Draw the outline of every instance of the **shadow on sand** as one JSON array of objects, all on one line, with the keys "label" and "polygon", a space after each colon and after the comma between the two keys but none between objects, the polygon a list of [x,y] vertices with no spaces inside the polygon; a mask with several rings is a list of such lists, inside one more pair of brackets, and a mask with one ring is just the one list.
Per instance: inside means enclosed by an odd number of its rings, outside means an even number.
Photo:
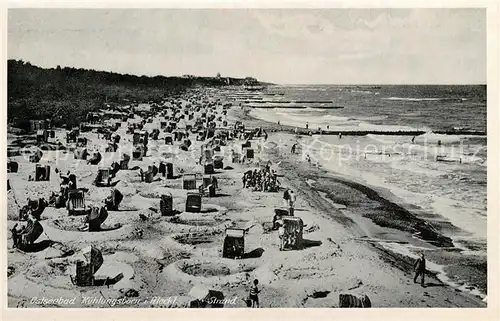
[{"label": "shadow on sand", "polygon": [[107,286],[116,284],[118,282],[123,279],[124,276],[121,272],[120,274],[113,278],[97,279],[94,280],[94,286]]},{"label": "shadow on sand", "polygon": [[303,239],[302,242],[302,248],[306,248],[319,246],[322,245],[322,242],[320,241],[305,239]]},{"label": "shadow on sand", "polygon": [[424,283],[425,287],[446,287],[447,285],[443,283],[425,283],[425,285]]},{"label": "shadow on sand", "polygon": [[218,195],[217,193],[215,197],[212,198],[225,197],[231,196],[230,194],[220,193]]},{"label": "shadow on sand", "polygon": [[264,252],[264,249],[262,248],[257,248],[247,253],[244,253],[242,257],[243,259],[254,258],[260,258]]},{"label": "shadow on sand", "polygon": [[46,249],[55,243],[54,241],[47,240],[43,240],[43,241],[27,245],[21,246],[18,249],[26,253],[34,253],[42,251]]}]

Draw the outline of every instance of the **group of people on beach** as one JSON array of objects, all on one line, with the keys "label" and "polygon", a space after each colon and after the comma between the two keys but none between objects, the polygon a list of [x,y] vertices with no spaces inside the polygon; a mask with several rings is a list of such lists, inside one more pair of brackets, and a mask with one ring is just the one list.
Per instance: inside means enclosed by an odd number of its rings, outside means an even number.
[{"label": "group of people on beach", "polygon": [[277,192],[280,187],[280,183],[274,170],[269,167],[271,166],[267,165],[264,168],[260,169],[249,170],[243,174],[242,180],[243,184],[243,188],[251,188],[255,191],[270,192]]}]

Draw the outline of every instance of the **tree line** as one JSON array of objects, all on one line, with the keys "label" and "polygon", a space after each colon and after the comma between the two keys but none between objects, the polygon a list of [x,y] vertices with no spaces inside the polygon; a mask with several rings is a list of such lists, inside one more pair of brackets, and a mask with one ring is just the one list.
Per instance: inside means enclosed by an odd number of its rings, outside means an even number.
[{"label": "tree line", "polygon": [[30,119],[51,119],[54,125],[75,125],[84,119],[89,111],[95,111],[103,107],[105,103],[125,104],[129,102],[145,102],[150,101],[159,102],[167,96],[180,94],[188,88],[195,86],[215,87],[229,85],[241,85],[245,83],[245,79],[229,78],[211,77],[168,77],[162,76],[150,77],[69,67],[44,69],[21,60],[8,60],[8,120],[11,125],[21,128],[28,128]]}]

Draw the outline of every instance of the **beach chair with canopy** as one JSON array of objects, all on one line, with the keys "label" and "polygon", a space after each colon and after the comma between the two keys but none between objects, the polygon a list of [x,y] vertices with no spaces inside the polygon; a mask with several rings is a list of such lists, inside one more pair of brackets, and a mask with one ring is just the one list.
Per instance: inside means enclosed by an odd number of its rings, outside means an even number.
[{"label": "beach chair with canopy", "polygon": [[254,157],[254,149],[250,148],[246,148],[245,151],[246,160],[247,159],[253,159]]},{"label": "beach chair with canopy", "polygon": [[95,280],[94,276],[104,262],[102,252],[94,246],[91,245],[81,250],[81,251],[75,255],[78,259],[76,262],[76,275],[71,276],[72,283],[78,286],[92,286],[95,284]]},{"label": "beach chair with canopy", "polygon": [[285,243],[285,249],[287,248],[296,249],[300,249],[302,245],[303,235],[303,227],[304,225],[302,220],[300,217],[290,216],[283,216],[281,219],[283,223],[283,227],[285,231],[284,237],[287,241]]},{"label": "beach chair with canopy", "polygon": [[185,210],[187,212],[197,213],[201,212],[202,199],[202,195],[199,193],[188,192],[187,196]]},{"label": "beach chair with canopy", "polygon": [[83,137],[78,137],[77,140],[76,144],[80,147],[87,146],[88,141],[87,138]]},{"label": "beach chair with canopy", "polygon": [[243,257],[245,249],[245,229],[227,228],[224,240],[223,249],[223,255],[222,253],[223,258],[230,258],[234,259]]},{"label": "beach chair with canopy", "polygon": [[110,186],[111,185],[112,175],[112,169],[109,167],[102,167],[98,169],[98,172],[95,181],[95,186],[100,187],[106,186]]},{"label": "beach chair with canopy", "polygon": [[9,160],[8,159],[7,166],[7,172],[10,173],[16,173],[18,172],[19,164],[16,162]]},{"label": "beach chair with canopy", "polygon": [[168,193],[161,195],[160,206],[160,211],[162,216],[169,216],[173,215],[173,199],[172,194]]},{"label": "beach chair with canopy", "polygon": [[224,157],[222,156],[214,156],[213,160],[213,164],[215,169],[223,169],[223,161]]},{"label": "beach chair with canopy", "polygon": [[192,308],[224,308],[224,294],[220,291],[212,290],[203,285],[197,285],[192,288],[188,294],[191,299],[189,307]]},{"label": "beach chair with canopy", "polygon": [[128,169],[128,165],[130,160],[130,156],[127,154],[122,154],[120,161],[120,169],[122,170],[126,170]]},{"label": "beach chair with canopy", "polygon": [[173,145],[173,139],[172,134],[168,134],[166,135],[165,136],[165,144],[169,145]]},{"label": "beach chair with canopy", "polygon": [[120,204],[123,199],[123,195],[118,189],[114,188],[113,188],[110,195],[105,200],[106,208],[109,210],[113,211],[117,211]]},{"label": "beach chair with canopy", "polygon": [[119,134],[113,133],[111,137],[112,142],[115,144],[119,144],[121,139],[121,136]]},{"label": "beach chair with canopy", "polygon": [[183,177],[183,189],[188,190],[194,190],[198,187],[196,187],[196,183],[197,179],[196,178],[196,174],[184,174]]},{"label": "beach chair with canopy", "polygon": [[87,148],[83,147],[79,147],[75,149],[74,153],[74,157],[75,159],[86,160],[89,155]]},{"label": "beach chair with canopy", "polygon": [[206,160],[204,166],[204,173],[208,175],[213,174],[214,174],[214,166],[213,161],[209,160],[211,161]]},{"label": "beach chair with canopy", "polygon": [[174,177],[174,168],[173,163],[170,163],[170,162],[166,164],[166,175],[167,179],[173,179]]},{"label": "beach chair with canopy", "polygon": [[143,145],[139,144],[134,146],[134,151],[133,149],[132,156],[133,160],[142,161],[145,156],[147,152],[147,147]]},{"label": "beach chair with canopy", "polygon": [[68,144],[71,143],[76,143],[77,141],[77,137],[78,135],[76,131],[75,130],[71,130],[71,131],[67,133],[66,137],[66,141]]},{"label": "beach chair with canopy", "polygon": [[38,149],[33,154],[29,155],[29,162],[32,163],[38,163],[41,159],[43,155],[42,151]]},{"label": "beach chair with canopy", "polygon": [[94,206],[96,207],[92,207],[90,211],[87,215],[88,230],[89,232],[93,232],[100,231],[102,223],[105,221],[108,216],[108,212],[105,207],[100,207]]},{"label": "beach chair with canopy", "polygon": [[50,179],[50,169],[51,169],[49,165],[43,165],[37,164],[35,168],[35,181],[49,181]]},{"label": "beach chair with canopy", "polygon": [[46,129],[39,129],[41,130],[37,130],[36,137],[38,143],[46,142],[48,141],[49,133]]},{"label": "beach chair with canopy", "polygon": [[139,133],[143,143],[145,146],[148,145],[148,141],[149,135],[147,131],[143,130],[142,129]]},{"label": "beach chair with canopy", "polygon": [[22,251],[26,250],[40,237],[43,232],[43,226],[40,224],[39,220],[31,216],[28,216],[26,225],[24,229],[19,232],[15,232],[15,235],[12,236],[16,238],[15,243],[16,247]]},{"label": "beach chair with canopy", "polygon": [[159,129],[155,129],[152,131],[151,138],[151,139],[156,140],[158,140],[159,135],[160,131]]},{"label": "beach chair with canopy", "polygon": [[68,200],[67,205],[68,215],[72,216],[83,215],[87,214],[88,211],[85,205],[85,201],[84,192],[81,190],[74,190],[72,191],[68,191]]},{"label": "beach chair with canopy", "polygon": [[133,135],[133,145],[135,145],[139,144],[140,140],[141,137],[140,132],[139,130],[134,130]]},{"label": "beach chair with canopy", "polygon": [[112,142],[108,142],[108,145],[105,150],[107,152],[116,152],[118,148],[118,145],[116,143]]},{"label": "beach chair with canopy", "polygon": [[148,169],[147,171],[143,172],[143,181],[147,183],[151,183],[153,182],[153,178],[154,176],[152,171]]},{"label": "beach chair with canopy", "polygon": [[92,158],[88,160],[88,162],[86,163],[93,165],[98,165],[102,159],[102,154],[98,151],[96,152],[94,152]]}]

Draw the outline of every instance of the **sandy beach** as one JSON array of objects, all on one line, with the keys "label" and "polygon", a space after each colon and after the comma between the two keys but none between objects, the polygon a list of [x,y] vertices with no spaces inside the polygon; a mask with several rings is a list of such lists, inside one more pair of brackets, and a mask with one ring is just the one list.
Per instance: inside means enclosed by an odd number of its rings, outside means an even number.
[{"label": "sandy beach", "polygon": [[[216,197],[203,197],[201,213],[184,212],[187,193],[182,187],[182,173],[203,173],[203,167],[198,162],[202,142],[193,139],[188,151],[179,150],[179,144],[165,146],[163,133],[155,140],[149,142],[150,155],[142,161],[131,161],[128,168],[144,168],[168,157],[174,162],[175,180],[158,176],[150,183],[141,182],[139,170],[119,170],[115,178],[117,189],[125,196],[118,211],[111,211],[103,226],[110,229],[97,232],[82,232],[77,229],[83,222],[82,217],[68,216],[66,209],[46,208],[40,220],[45,232],[35,241],[41,246],[35,251],[27,253],[13,249],[10,230],[17,221],[19,204],[24,205],[26,198],[50,197],[51,192],[57,190],[60,179],[53,171],[49,181],[34,182],[26,180],[35,166],[22,156],[10,157],[19,164],[19,172],[7,174],[10,183],[8,221],[8,303],[9,307],[36,307],[40,305],[33,298],[65,298],[70,301],[43,305],[66,307],[156,307],[186,307],[190,299],[188,293],[194,285],[201,285],[223,292],[227,308],[243,308],[252,281],[258,278],[261,289],[259,307],[338,307],[340,294],[368,295],[373,307],[486,307],[479,296],[442,282],[430,265],[425,288],[413,283],[414,252],[403,255],[393,249],[400,244],[410,243],[423,248],[430,259],[434,251],[425,240],[413,238],[401,225],[419,221],[394,202],[389,194],[362,184],[340,171],[337,175],[308,162],[300,155],[291,155],[290,149],[294,142],[306,139],[290,132],[290,128],[251,118],[244,109],[233,105],[225,119],[231,124],[241,120],[247,128],[265,128],[269,135],[266,140],[259,138],[250,141],[256,150],[255,159],[242,164],[230,162],[230,149],[244,142],[236,138],[221,148],[225,168],[215,171],[219,189]],[[91,165],[74,160],[72,153],[61,151],[45,152],[40,162],[65,172],[69,170],[77,176],[79,187],[87,189],[85,203],[99,205],[110,192],[110,187],[96,187],[92,183],[99,167],[115,159],[116,155],[104,153],[101,165]],[[270,230],[275,208],[283,208],[283,188],[291,188],[298,195],[294,213],[304,221],[304,248],[296,250],[280,251],[277,231]],[[96,274],[96,279],[105,280],[123,274],[118,282],[101,286],[79,287],[71,283],[70,275],[74,272],[76,252],[89,245],[99,248],[105,261]],[[270,161],[278,175],[282,188],[279,192],[255,192],[242,186],[242,173]],[[245,255],[237,260],[221,258],[226,227],[246,228]],[[180,213],[170,217],[160,215],[160,196],[166,193],[173,195],[173,207]],[[132,136],[126,133],[127,123],[123,121],[117,132],[121,136],[120,149],[132,150]],[[94,133],[81,133],[89,140],[88,146],[103,146],[107,142]],[[438,242],[440,247],[446,247],[447,239],[441,235],[431,234],[428,240]],[[147,132],[160,127],[160,117],[143,126]],[[450,247],[446,260],[452,262],[459,259],[459,253]],[[10,134],[8,143],[28,138]],[[56,137],[62,139],[67,131],[56,128]],[[225,98],[211,91],[208,95],[209,99]],[[142,120],[136,115],[134,122]]]}]

